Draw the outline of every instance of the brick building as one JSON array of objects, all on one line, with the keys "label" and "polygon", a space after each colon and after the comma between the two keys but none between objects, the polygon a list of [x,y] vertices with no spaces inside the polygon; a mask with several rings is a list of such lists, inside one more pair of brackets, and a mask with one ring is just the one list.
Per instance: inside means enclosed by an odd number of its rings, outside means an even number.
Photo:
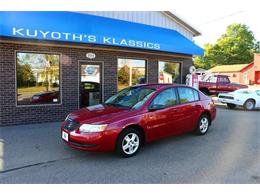
[{"label": "brick building", "polygon": [[192,38],[199,35],[199,32],[170,12],[83,12],[79,13],[69,12],[0,12],[0,104],[0,126],[43,122],[60,121],[70,112],[85,106],[95,105],[102,102],[122,88],[140,83],[150,83],[167,82],[161,79],[160,72],[165,72],[173,76],[167,81],[178,83],[184,83],[185,77],[192,62],[193,55],[203,55],[203,50],[193,43]]},{"label": "brick building", "polygon": [[254,60],[252,63],[248,64],[244,64],[226,65],[222,65],[216,66],[208,70],[211,72],[217,74],[228,75],[231,81],[237,83],[249,85],[247,84],[260,84],[260,54],[254,54]]}]

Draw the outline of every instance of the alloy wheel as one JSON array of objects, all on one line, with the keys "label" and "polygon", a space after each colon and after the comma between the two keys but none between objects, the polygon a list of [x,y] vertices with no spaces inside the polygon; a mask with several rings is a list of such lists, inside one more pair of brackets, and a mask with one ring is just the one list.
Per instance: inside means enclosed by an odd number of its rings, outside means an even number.
[{"label": "alloy wheel", "polygon": [[207,132],[209,126],[209,122],[207,117],[202,117],[200,121],[200,123],[199,128],[201,133],[203,133],[203,134]]},{"label": "alloy wheel", "polygon": [[138,149],[140,144],[140,140],[138,135],[135,133],[130,133],[126,135],[123,139],[122,144],[122,148],[123,152],[127,154],[127,155],[131,155],[135,153]]}]

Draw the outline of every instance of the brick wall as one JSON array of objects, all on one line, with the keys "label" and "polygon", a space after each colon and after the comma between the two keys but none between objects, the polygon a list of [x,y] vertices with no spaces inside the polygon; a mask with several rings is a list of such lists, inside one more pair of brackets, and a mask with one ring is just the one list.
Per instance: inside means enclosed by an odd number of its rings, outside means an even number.
[{"label": "brick wall", "polygon": [[[148,67],[148,82],[157,82],[158,76],[158,60],[175,60],[183,62],[183,80],[187,72],[192,63],[192,59],[171,57],[162,55],[161,56],[148,54],[144,54],[129,52],[129,53],[117,51],[105,51],[72,47],[50,46],[9,43],[0,43],[0,101],[1,105],[0,110],[0,126],[11,125],[35,123],[59,121],[63,120],[66,115],[71,112],[78,109],[78,80],[79,76],[78,67],[78,61],[81,60],[91,61],[86,58],[86,53],[91,52],[96,54],[96,58],[92,60],[93,61],[104,61],[104,99],[106,99],[117,92],[117,57],[143,58],[147,59]],[[31,106],[17,107],[16,104],[15,63],[15,51],[24,51],[47,52],[61,53],[61,75],[62,79],[61,83],[62,101],[62,105],[51,105]]]}]

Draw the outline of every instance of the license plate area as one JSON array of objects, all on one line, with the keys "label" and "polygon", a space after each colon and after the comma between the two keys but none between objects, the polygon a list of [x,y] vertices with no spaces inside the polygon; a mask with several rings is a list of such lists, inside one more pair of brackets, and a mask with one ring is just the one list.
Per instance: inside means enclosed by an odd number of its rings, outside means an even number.
[{"label": "license plate area", "polygon": [[62,139],[68,142],[69,140],[69,134],[67,132],[63,131],[62,132]]}]

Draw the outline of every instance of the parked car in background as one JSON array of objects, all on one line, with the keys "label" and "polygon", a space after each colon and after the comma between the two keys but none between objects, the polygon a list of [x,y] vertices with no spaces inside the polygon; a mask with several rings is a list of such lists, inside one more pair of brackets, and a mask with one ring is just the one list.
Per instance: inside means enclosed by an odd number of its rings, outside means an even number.
[{"label": "parked car in background", "polygon": [[240,89],[233,92],[227,93],[220,93],[218,96],[218,101],[223,103],[227,104],[228,108],[233,109],[237,106],[241,106],[245,108],[243,109],[250,110],[260,108],[260,89]]},{"label": "parked car in background", "polygon": [[235,83],[231,83],[228,76],[224,75],[211,75],[199,81],[199,90],[203,92],[204,94],[209,95],[216,95],[220,93],[231,92],[232,92],[239,89],[248,88],[248,86]]},{"label": "parked car in background", "polygon": [[34,94],[31,99],[30,102],[34,104],[47,103],[57,103],[59,98],[58,97],[58,92],[54,91],[52,92],[46,92]]},{"label": "parked car in background", "polygon": [[65,143],[74,148],[83,150],[94,151],[115,151],[123,157],[129,157],[134,155],[139,150],[140,146],[146,143],[165,137],[194,131],[198,135],[205,135],[210,125],[216,116],[216,109],[212,99],[195,89],[184,85],[162,84],[143,84],[130,87],[124,89],[108,99],[104,104],[100,104],[83,108],[68,115],[61,127],[61,136]]}]

